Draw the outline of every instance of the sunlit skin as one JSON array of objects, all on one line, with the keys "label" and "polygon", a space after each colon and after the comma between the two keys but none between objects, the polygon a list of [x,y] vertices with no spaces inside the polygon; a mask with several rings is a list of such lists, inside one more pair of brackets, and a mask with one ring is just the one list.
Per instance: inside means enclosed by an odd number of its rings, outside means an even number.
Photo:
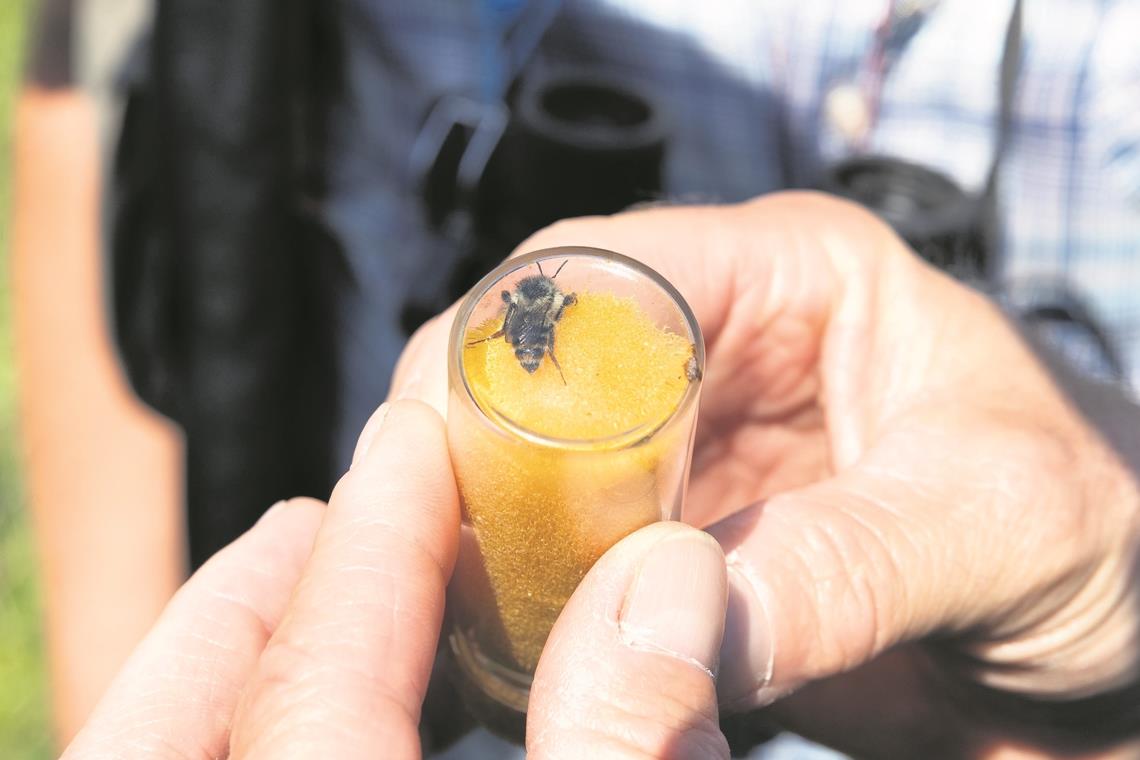
[{"label": "sunlit skin", "polygon": [[[416,760],[424,749],[418,723],[443,617],[445,587],[457,557],[460,514],[442,418],[420,402],[400,401],[380,407],[362,431],[350,471],[340,480],[327,506],[307,498],[277,504],[248,532],[214,557],[182,588],[112,684],[91,719],[65,753],[64,760],[110,757],[344,758]],[[544,712],[527,720],[533,731],[557,739],[527,753],[534,758],[615,757],[632,751],[652,757],[727,759],[728,747],[716,728],[715,689],[706,670],[714,664],[722,634],[727,590],[723,554],[711,537],[676,523],[657,523],[631,535],[608,552],[584,580],[558,624],[559,642],[549,647],[534,688]],[[571,686],[582,672],[574,665],[588,656],[605,676],[610,689],[586,694]],[[684,649],[684,658],[653,642],[665,621],[665,641]],[[695,606],[703,610],[689,625],[675,624]],[[591,716],[609,714],[605,732],[595,730]],[[620,693],[628,709],[615,713],[610,699]]]},{"label": "sunlit skin", "polygon": [[183,579],[185,572],[180,433],[133,395],[113,344],[104,287],[105,262],[100,247],[101,172],[95,102],[78,90],[43,90],[28,86],[20,96],[15,113],[11,276],[13,317],[20,404],[19,434],[28,500],[33,515],[44,600],[46,648],[50,665],[53,716],[56,738],[65,743],[77,731],[119,667]]},{"label": "sunlit skin", "polygon": [[[589,244],[633,253],[679,285],[704,327],[710,354],[703,399],[707,423],[698,443],[707,451],[694,474],[694,522],[733,512],[703,533],[675,522],[649,525],[619,542],[594,565],[559,616],[537,666],[527,717],[528,757],[728,758],[717,699],[730,710],[774,702],[770,716],[860,757],[915,758],[1135,757],[1137,747],[1105,729],[1114,716],[1134,732],[1136,699],[1105,702],[1066,746],[1054,721],[1015,722],[1014,699],[1027,694],[1068,701],[1136,683],[1140,653],[1135,595],[1140,487],[1094,429],[1075,412],[1013,331],[984,300],[918,263],[879,223],[852,207],[809,195],[789,195],[732,207],[665,209],[559,224],[527,245]],[[442,418],[425,405],[406,398],[381,407],[363,431],[352,466],[326,507],[304,500],[276,509],[187,583],[133,656],[68,755],[103,757],[128,747],[147,757],[417,757],[419,718],[458,542],[459,507]],[[450,313],[413,341],[392,392],[440,403],[447,397],[444,364]],[[1136,406],[1101,388],[1098,425],[1135,419]]]},{"label": "sunlit skin", "polygon": [[[728,554],[733,590],[719,683],[722,700],[737,710],[768,703],[790,690],[816,681],[773,709],[788,726],[857,754],[911,757],[915,747],[938,746],[946,756],[1033,756],[1034,733],[1005,723],[1000,709],[980,719],[959,707],[949,683],[987,684],[1001,693],[1067,698],[1112,689],[1135,679],[1140,656],[1132,564],[1137,550],[1137,487],[1127,470],[1092,427],[1079,417],[1002,316],[986,300],[919,262],[885,226],[853,206],[806,194],[786,194],[731,207],[668,208],[562,222],[535,235],[520,251],[570,244],[610,248],[641,259],[675,283],[696,313],[706,337],[708,355],[687,520],[711,528]],[[451,311],[419,332],[398,367],[394,393],[420,396],[442,409],[445,395],[444,349]],[[933,633],[946,638],[951,651],[977,661],[969,672],[940,665],[920,642]],[[879,657],[890,648],[914,642],[889,658]]]}]

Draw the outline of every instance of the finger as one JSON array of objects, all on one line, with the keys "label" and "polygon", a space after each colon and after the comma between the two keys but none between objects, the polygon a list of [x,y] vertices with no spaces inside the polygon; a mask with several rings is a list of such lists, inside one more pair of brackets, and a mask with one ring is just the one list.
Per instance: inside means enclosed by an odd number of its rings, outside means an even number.
[{"label": "finger", "polygon": [[578,758],[591,757],[728,758],[728,744],[719,730],[714,678],[725,615],[726,583],[723,553],[708,535],[677,523],[660,523],[635,532],[607,552],[587,575],[561,614],[542,655],[531,691],[527,724],[527,751],[530,758]]},{"label": "finger", "polygon": [[444,591],[456,557],[459,526],[459,509],[441,418],[421,402],[403,401],[381,407],[353,467],[336,487],[310,559],[284,619],[263,653],[237,714],[232,744],[235,757],[366,757],[411,758],[419,756],[418,719],[436,647],[444,603]]},{"label": "finger", "polygon": [[[705,387],[727,386],[730,391],[740,386],[765,414],[777,414],[806,400],[817,388],[807,374],[838,286],[831,260],[836,256],[859,257],[864,249],[875,249],[890,232],[870,215],[849,204],[809,193],[787,193],[735,205],[650,208],[606,217],[587,217],[561,221],[530,236],[513,254],[561,246],[591,246],[619,252],[644,262],[677,286],[700,322],[710,355]],[[455,306],[417,331],[397,367],[391,398],[398,398],[410,390],[442,411],[446,398],[446,348]],[[838,251],[848,239],[858,243]]]},{"label": "finger", "polygon": [[[934,584],[933,553],[954,551],[946,546],[935,547],[869,500],[891,496],[848,487],[856,478],[849,474],[842,478],[773,498],[708,528],[725,549],[731,591],[722,659],[725,664],[719,685],[722,703],[735,710],[763,706],[811,681],[845,672],[867,662],[900,641],[914,638],[931,629],[938,617],[936,606],[949,600]],[[937,537],[946,545],[956,539],[950,533]]]},{"label": "finger", "polygon": [[[858,206],[820,194],[799,192],[775,194],[736,204],[650,207],[606,217],[587,217],[561,221],[534,234],[520,245],[515,253],[559,246],[590,246],[616,251],[647,264],[676,286],[695,313],[709,347],[726,338],[735,345],[741,333],[756,334],[778,317],[799,328],[801,339],[821,330],[837,293],[837,270],[833,258],[861,260],[871,255],[891,236],[888,228]],[[786,336],[761,335],[766,342]]]},{"label": "finger", "polygon": [[413,335],[402,353],[395,369],[387,400],[413,399],[422,401],[433,407],[441,416],[446,417],[448,387],[447,382],[447,349],[451,327],[458,307],[454,305],[419,328]]},{"label": "finger", "polygon": [[[738,707],[762,705],[807,682],[852,670],[896,645],[935,633],[949,637],[984,630],[998,643],[1003,636],[1038,624],[1085,585],[1097,547],[1082,515],[1070,508],[1071,495],[1042,481],[1041,474],[1065,467],[1068,451],[1050,446],[1048,437],[972,420],[964,408],[948,408],[897,422],[855,466],[827,481],[773,498],[708,529],[725,548],[732,591],[722,658],[734,664],[721,673],[721,699]],[[968,451],[938,446],[944,441],[971,441]],[[1017,496],[1033,509],[1010,508],[1009,493]],[[1017,672],[993,671],[987,679],[1015,679]],[[1009,680],[993,680],[991,686],[1010,686]]]},{"label": "finger", "polygon": [[[699,262],[700,252],[692,250],[707,241],[707,228],[718,223],[726,208],[688,207],[636,211],[609,217],[586,217],[566,220],[541,230],[518,246],[511,256],[541,249],[565,246],[590,246],[618,251],[656,267],[674,283],[684,283],[690,292],[685,294],[693,304],[707,339],[711,340],[718,332],[716,323],[705,325],[712,313],[721,313],[724,309],[700,309],[701,305],[716,301],[715,292],[693,300],[692,293],[703,293],[705,279],[719,292],[731,286],[729,278],[712,276],[710,264],[729,264],[723,256]],[[455,305],[421,327],[413,336],[402,354],[395,370],[389,398],[420,398],[445,413],[446,399],[447,349],[451,327],[458,309]]]},{"label": "finger", "polygon": [[178,592],[144,641],[140,644],[112,684],[88,722],[64,755],[69,758],[121,756],[127,748],[135,756],[153,758],[207,758],[224,756],[228,745],[228,729],[241,691],[272,631],[276,628],[311,549],[324,506],[312,500],[299,499],[274,507],[249,531],[206,563]]}]

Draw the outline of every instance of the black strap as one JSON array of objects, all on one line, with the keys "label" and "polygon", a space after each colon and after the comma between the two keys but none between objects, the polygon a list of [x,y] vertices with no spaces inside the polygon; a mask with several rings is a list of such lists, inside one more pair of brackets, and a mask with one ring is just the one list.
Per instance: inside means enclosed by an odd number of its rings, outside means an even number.
[{"label": "black strap", "polygon": [[158,0],[150,58],[151,80],[131,97],[116,168],[112,263],[117,340],[132,381],[141,396],[180,422],[185,430],[188,522],[191,560],[195,566],[246,530],[276,500],[297,494],[327,497],[332,481],[333,424],[337,416],[333,314],[340,253],[313,213],[321,195],[322,129],[328,109],[321,101],[336,91],[326,78],[340,45],[321,38],[339,28],[332,14],[338,4],[324,0],[248,0],[238,3],[204,3],[193,0]]},{"label": "black strap", "polygon": [[[1022,48],[1022,0],[1014,0],[1005,36],[1000,66],[998,109],[996,120],[993,158],[985,182],[979,211],[984,218],[980,220],[987,242],[987,247],[990,252],[1002,250],[1000,228],[1001,211],[998,191],[1001,163],[1010,144],[1013,127],[1014,103],[1021,66]],[[987,281],[994,280],[996,255],[986,257],[984,276]]]},{"label": "black strap", "polygon": [[[1000,67],[999,104],[997,117],[994,156],[984,187],[981,206],[989,250],[1000,250],[1001,210],[998,195],[1001,163],[1009,146],[1013,130],[1014,102],[1021,64],[1023,25],[1023,0],[1014,0],[1004,44]],[[1052,284],[1050,293],[1035,304],[1019,309],[1021,318],[1033,326],[1051,322],[1071,324],[1081,329],[1105,364],[1110,376],[1116,380],[1124,379],[1124,363],[1111,338],[1085,301],[1064,282]],[[993,266],[994,257],[990,255],[988,269],[985,273],[987,286],[996,291],[1002,288]]]}]

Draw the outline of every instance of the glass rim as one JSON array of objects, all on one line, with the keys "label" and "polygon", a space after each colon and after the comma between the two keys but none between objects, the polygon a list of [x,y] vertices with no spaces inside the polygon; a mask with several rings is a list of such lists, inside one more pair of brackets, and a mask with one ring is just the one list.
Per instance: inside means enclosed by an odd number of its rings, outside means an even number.
[{"label": "glass rim", "polygon": [[[705,365],[705,349],[703,335],[691,307],[672,283],[655,270],[637,259],[606,249],[590,246],[560,246],[531,251],[505,260],[477,282],[462,300],[450,330],[448,346],[448,366],[449,384],[453,390],[461,388],[466,398],[479,412],[481,417],[501,434],[520,439],[540,446],[562,450],[599,451],[634,448],[684,417],[699,397]],[[622,266],[645,278],[668,296],[677,308],[688,331],[700,377],[689,383],[681,398],[669,414],[653,425],[643,424],[613,435],[597,438],[564,438],[538,433],[517,422],[491,405],[484,402],[472,390],[463,367],[463,349],[467,323],[478,304],[500,281],[514,272],[548,259],[564,259],[569,257],[593,258]]]}]

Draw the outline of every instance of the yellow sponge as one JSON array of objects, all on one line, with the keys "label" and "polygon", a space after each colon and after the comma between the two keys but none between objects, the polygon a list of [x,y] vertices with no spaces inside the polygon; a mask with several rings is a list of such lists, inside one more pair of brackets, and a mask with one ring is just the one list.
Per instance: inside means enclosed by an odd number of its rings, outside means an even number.
[{"label": "yellow sponge", "polygon": [[[520,365],[510,345],[501,338],[470,345],[465,349],[463,363],[472,392],[485,404],[530,431],[548,437],[577,440],[607,438],[644,426],[651,429],[670,415],[689,386],[685,367],[693,348],[686,338],[658,328],[633,298],[620,298],[604,293],[581,293],[555,326],[555,354],[565,377],[565,383],[550,358],[545,356],[539,370],[531,376]],[[500,316],[469,332],[468,344],[494,332],[503,324]]]},{"label": "yellow sponge", "polygon": [[675,515],[680,496],[691,426],[670,426],[648,439],[674,412],[690,386],[686,368],[694,349],[687,338],[658,327],[635,300],[604,293],[581,292],[555,327],[555,354],[565,376],[565,383],[548,355],[533,376],[522,369],[510,345],[501,338],[474,343],[502,328],[501,315],[468,331],[462,362],[471,393],[485,409],[490,408],[536,436],[592,443],[570,447],[538,443],[507,434],[469,413],[449,412],[451,443],[465,517],[473,530],[480,561],[472,564],[469,557],[458,570],[455,584],[461,593],[454,614],[486,655],[514,669],[532,673],[551,627],[571,593],[599,556],[622,537],[648,523]]}]

